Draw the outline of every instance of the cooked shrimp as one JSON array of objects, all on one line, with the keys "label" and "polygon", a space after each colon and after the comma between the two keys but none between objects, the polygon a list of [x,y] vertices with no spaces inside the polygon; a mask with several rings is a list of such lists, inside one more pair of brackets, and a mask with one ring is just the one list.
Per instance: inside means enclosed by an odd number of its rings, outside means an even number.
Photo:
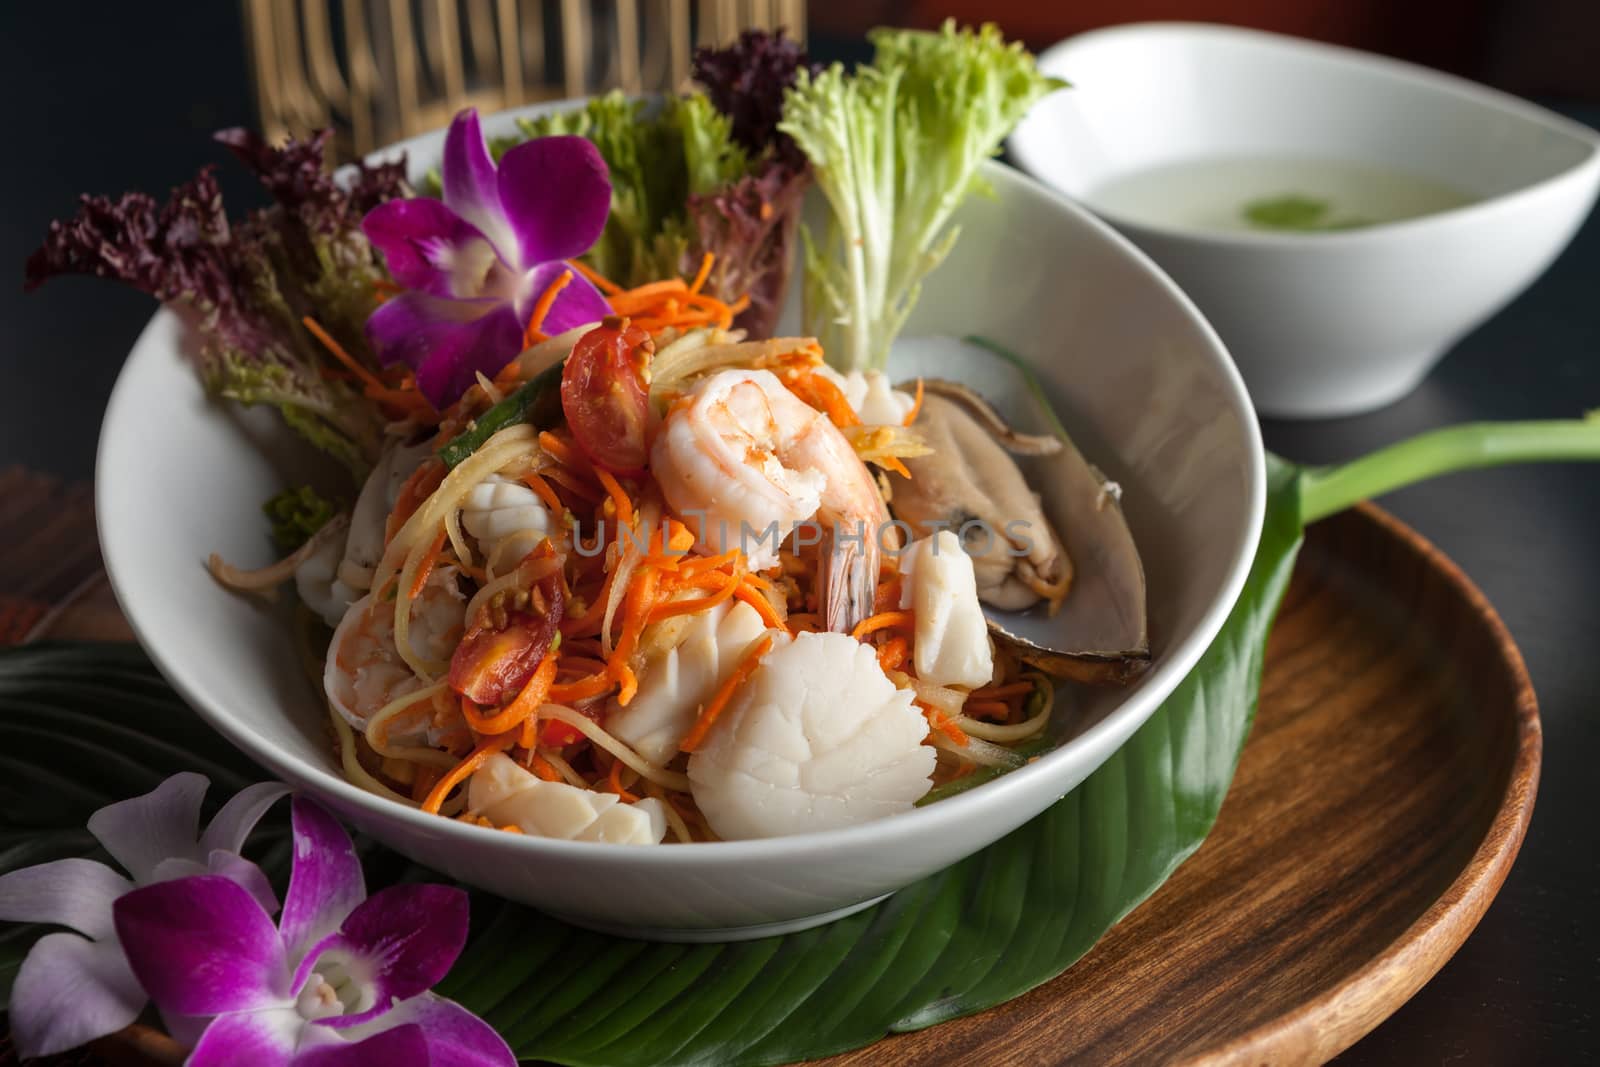
[{"label": "cooked shrimp", "polygon": [[617,794],[579,788],[562,782],[544,781],[526,771],[505,755],[497,753],[472,775],[467,791],[467,811],[499,825],[512,825],[525,833],[554,838],[626,844],[659,844],[666,831],[666,815],[661,801],[650,797],[633,803],[621,803]]},{"label": "cooked shrimp", "polygon": [[930,790],[935,751],[923,742],[929,729],[909,690],[897,689],[883,672],[872,648],[841,633],[802,633],[767,654],[715,724],[705,742],[689,757],[688,772],[694,799],[713,830],[724,839],[765,837],[839,828],[907,811]]},{"label": "cooked shrimp", "polygon": [[340,564],[344,556],[348,523],[345,530],[334,531],[334,535],[320,540],[295,568],[293,574],[297,594],[302,602],[330,626],[337,626],[342,620],[353,602],[362,596],[362,592],[340,579],[338,575]]},{"label": "cooked shrimp", "polygon": [[[336,630],[329,648],[324,675],[325,694],[333,708],[356,729],[364,730],[371,716],[398,699],[427,686],[401,657],[394,637],[394,612],[391,604],[368,594],[350,606]],[[427,662],[449,661],[464,633],[465,601],[457,584],[456,567],[436,567],[413,604],[408,640],[416,657]],[[434,743],[430,715],[401,715],[392,720],[389,738],[397,744]]]},{"label": "cooked shrimp", "polygon": [[652,448],[652,470],[667,502],[696,533],[701,550],[715,553],[738,547],[758,571],[777,564],[779,545],[800,525],[817,519],[824,527],[827,547],[821,609],[828,629],[845,632],[872,612],[882,535],[889,517],[873,478],[839,430],[823,415],[792,394],[771,371],[733,369],[708,376],[670,410]]}]

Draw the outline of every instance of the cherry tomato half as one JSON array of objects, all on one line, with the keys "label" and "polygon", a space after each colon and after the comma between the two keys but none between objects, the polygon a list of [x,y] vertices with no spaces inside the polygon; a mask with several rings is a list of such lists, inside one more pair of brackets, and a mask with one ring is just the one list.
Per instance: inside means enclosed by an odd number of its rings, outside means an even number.
[{"label": "cherry tomato half", "polygon": [[512,611],[503,629],[474,628],[466,634],[452,656],[448,679],[450,687],[486,707],[492,707],[516,695],[532,676],[547,653],[563,615],[564,601],[560,583],[552,577],[539,584],[545,595],[546,610],[542,615],[526,611]]},{"label": "cherry tomato half", "polygon": [[639,475],[647,464],[650,411],[647,389],[640,369],[652,346],[648,333],[636,327],[621,329],[614,325],[601,325],[580,338],[566,362],[561,383],[561,404],[574,439],[591,461],[619,475]]}]

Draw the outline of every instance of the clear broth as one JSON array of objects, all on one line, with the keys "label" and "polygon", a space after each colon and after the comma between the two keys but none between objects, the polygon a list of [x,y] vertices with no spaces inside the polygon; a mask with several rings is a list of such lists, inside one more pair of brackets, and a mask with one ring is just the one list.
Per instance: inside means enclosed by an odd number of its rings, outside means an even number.
[{"label": "clear broth", "polygon": [[1457,188],[1397,170],[1333,160],[1297,158],[1217,158],[1184,161],[1123,175],[1092,190],[1084,199],[1094,208],[1141,223],[1195,230],[1238,232],[1335,232],[1420,217],[1464,206],[1477,199]]}]

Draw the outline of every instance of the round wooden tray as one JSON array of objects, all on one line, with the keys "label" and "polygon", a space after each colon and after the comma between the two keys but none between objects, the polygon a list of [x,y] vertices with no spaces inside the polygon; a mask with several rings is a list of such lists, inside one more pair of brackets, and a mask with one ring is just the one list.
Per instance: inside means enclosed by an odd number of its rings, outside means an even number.
[{"label": "round wooden tray", "polygon": [[[1535,698],[1519,653],[1498,617],[1474,585],[1426,540],[1379,509],[1367,505],[1311,529],[1270,643],[1258,718],[1213,834],[1161,889],[1064,975],[1005,1005],[828,1060],[829,1064],[930,1064],[950,1062],[1280,1064],[1324,1062],[1369,1032],[1425,983],[1466,939],[1504,880],[1528,826],[1538,779],[1541,737]],[[101,587],[43,620],[50,636],[109,636],[119,622]],[[136,1028],[100,1043],[97,1051],[118,1063],[176,1063],[182,1054],[151,1031]]]}]

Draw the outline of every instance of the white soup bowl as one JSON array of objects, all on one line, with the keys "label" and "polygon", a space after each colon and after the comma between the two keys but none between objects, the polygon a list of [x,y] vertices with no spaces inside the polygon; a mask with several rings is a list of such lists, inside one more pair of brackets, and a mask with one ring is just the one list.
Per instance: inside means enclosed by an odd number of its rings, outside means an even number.
[{"label": "white soup bowl", "polygon": [[[1383,57],[1273,34],[1209,25],[1152,22],[1090,32],[1058,44],[1041,55],[1040,67],[1074,86],[1044,99],[1017,129],[1008,146],[1021,167],[1104,216],[1165,268],[1215,325],[1243,373],[1257,409],[1269,415],[1303,417],[1353,414],[1380,407],[1410,392],[1455,342],[1529,286],[1563,249],[1593,205],[1600,180],[1600,134],[1535,105],[1465,80]],[[1132,174],[1200,160],[1319,160],[1385,169],[1454,188],[1472,199],[1466,206],[1365,228],[1313,233],[1190,228],[1097,202],[1101,191]]]}]

